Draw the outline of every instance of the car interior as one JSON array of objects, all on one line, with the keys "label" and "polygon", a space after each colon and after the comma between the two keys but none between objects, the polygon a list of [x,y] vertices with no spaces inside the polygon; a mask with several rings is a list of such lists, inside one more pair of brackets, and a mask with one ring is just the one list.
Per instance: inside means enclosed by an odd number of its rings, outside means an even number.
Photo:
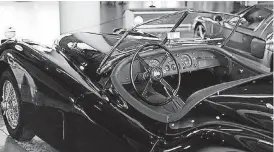
[{"label": "car interior", "polygon": [[[225,50],[221,48],[207,45],[208,46],[190,46],[171,48],[169,49],[170,53],[169,55],[164,49],[156,49],[153,51],[141,53],[139,57],[138,51],[135,55],[139,58],[129,57],[117,65],[113,70],[111,76],[112,83],[123,98],[131,105],[144,114],[159,121],[170,121],[173,116],[178,118],[184,107],[188,98],[194,93],[199,90],[222,83],[235,80],[231,75],[231,60],[228,59],[229,53]],[[160,68],[163,73],[157,73],[157,68]],[[159,79],[152,77],[156,75],[157,76],[161,75]],[[146,70],[147,67],[151,70]],[[179,86],[177,91],[176,86]]]},{"label": "car interior", "polygon": [[[93,80],[97,80],[100,85],[104,88],[109,82],[109,74],[113,86],[126,102],[142,113],[153,119],[164,122],[168,122],[174,120],[179,117],[182,110],[187,103],[187,99],[194,93],[199,90],[222,83],[239,79],[238,74],[237,64],[232,60],[233,56],[227,51],[219,47],[213,45],[183,46],[173,46],[168,48],[154,43],[149,46],[139,47],[139,49],[133,56],[131,55],[127,57],[116,65],[114,65],[112,70],[103,75],[97,75],[96,70],[105,55],[105,54],[93,48],[87,46],[81,41],[66,40],[68,41],[59,43],[67,48],[65,54],[71,58],[70,60],[75,63],[77,67],[85,66],[84,72],[88,77],[92,77]],[[152,51],[151,47],[152,45],[157,45]],[[235,67],[237,72],[232,72]],[[249,76],[253,74],[249,73],[246,75]],[[75,53],[80,55],[74,55]]]}]

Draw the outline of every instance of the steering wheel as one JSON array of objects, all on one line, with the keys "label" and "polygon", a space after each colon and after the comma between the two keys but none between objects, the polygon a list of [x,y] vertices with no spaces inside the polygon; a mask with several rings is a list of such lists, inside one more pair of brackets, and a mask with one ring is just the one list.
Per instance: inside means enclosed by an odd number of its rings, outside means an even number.
[{"label": "steering wheel", "polygon": [[[140,47],[139,47],[135,54],[133,55],[132,60],[130,64],[130,76],[131,82],[135,91],[141,99],[147,103],[147,104],[155,106],[162,106],[167,104],[172,101],[176,100],[176,96],[180,87],[181,80],[181,76],[179,68],[179,65],[175,58],[172,54],[165,46],[158,44],[146,44]],[[166,53],[159,65],[153,67],[148,64],[139,54],[141,51],[148,47],[152,47],[153,46],[163,49]],[[172,88],[172,87],[167,81],[163,79],[163,68],[164,70],[163,64],[164,64],[170,55],[171,58],[175,63],[177,71],[178,76],[178,80],[176,89]],[[156,103],[154,103],[148,100],[147,97],[148,92],[152,89],[152,85],[155,83],[160,83],[163,87],[164,89],[167,94],[166,98],[164,102]],[[133,75],[133,64],[136,59],[137,59],[144,68],[145,72],[141,73],[137,73],[135,77]],[[142,93],[141,93],[137,90],[135,82],[136,80],[140,82],[147,81],[146,85]]]}]

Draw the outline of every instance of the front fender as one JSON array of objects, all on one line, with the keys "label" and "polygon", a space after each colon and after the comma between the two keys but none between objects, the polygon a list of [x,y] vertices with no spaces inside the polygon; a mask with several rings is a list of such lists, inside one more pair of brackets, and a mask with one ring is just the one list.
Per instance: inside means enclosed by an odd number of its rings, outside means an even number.
[{"label": "front fender", "polygon": [[[8,49],[4,51],[3,52],[1,56],[0,61],[6,63],[4,64],[8,66],[7,68],[11,70],[17,82],[21,98],[23,101],[24,102],[28,102],[38,104],[34,101],[37,91],[37,87],[34,80],[28,71],[21,65],[20,58],[19,52],[13,49]],[[5,69],[0,69],[3,70]]]},{"label": "front fender", "polygon": [[[75,98],[74,95],[59,83],[57,78],[51,75],[53,72],[50,70],[54,70],[55,74],[57,69],[53,68],[53,64],[48,63],[46,58],[34,52],[34,51],[23,45],[20,45],[24,48],[23,51],[19,51],[12,49],[8,49],[4,50],[1,56],[0,60],[6,64],[12,72],[17,82],[22,101],[25,103],[29,103],[33,105],[41,107],[42,106],[53,107],[67,111],[71,111],[72,109],[70,105],[72,101],[70,100]],[[62,76],[60,73],[60,77]]]}]

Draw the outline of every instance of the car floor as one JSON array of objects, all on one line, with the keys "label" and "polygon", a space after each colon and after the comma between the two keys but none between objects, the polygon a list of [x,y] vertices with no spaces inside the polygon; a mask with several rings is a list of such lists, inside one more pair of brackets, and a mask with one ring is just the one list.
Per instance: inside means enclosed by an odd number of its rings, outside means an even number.
[{"label": "car floor", "polygon": [[19,142],[11,138],[8,133],[6,129],[2,115],[0,117],[0,152],[59,152],[53,148],[45,142],[36,136],[30,141],[26,142]]}]

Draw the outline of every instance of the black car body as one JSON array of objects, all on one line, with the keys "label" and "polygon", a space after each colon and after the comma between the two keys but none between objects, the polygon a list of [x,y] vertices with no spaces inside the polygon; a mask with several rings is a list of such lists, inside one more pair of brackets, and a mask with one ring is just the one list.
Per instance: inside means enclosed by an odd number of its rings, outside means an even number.
[{"label": "black car body", "polygon": [[[114,35],[98,34],[83,32],[64,35],[54,43],[54,49],[31,42],[14,40],[1,45],[1,78],[0,82],[2,97],[1,106],[7,128],[12,137],[19,140],[29,140],[36,134],[50,144],[62,151],[89,151],[87,147],[95,151],[215,151],[272,151],[273,145],[273,108],[272,103],[273,97],[272,74],[254,70],[224,49],[217,46],[203,45],[183,45],[175,44],[161,45],[162,41],[145,37],[127,37],[128,31],[123,35]],[[144,82],[147,78],[148,73],[142,73],[149,65],[151,78],[157,87],[153,86],[148,90]],[[12,128],[13,124],[8,120],[18,120],[10,117],[10,114],[14,107],[19,107],[18,123]],[[163,60],[163,70],[159,72],[157,62]],[[179,21],[183,20],[190,11],[183,11]],[[179,81],[178,90],[171,90],[176,82]],[[140,91],[146,90],[146,96],[138,96]],[[164,83],[164,90],[157,90],[161,88],[160,83]],[[135,56],[139,61],[134,61]]]},{"label": "black car body", "polygon": [[[273,33],[273,3],[269,2],[255,5],[237,13],[235,13],[241,17],[240,25],[237,28],[235,32],[229,40],[225,47],[228,50],[233,53],[237,56],[242,57],[242,59],[256,68],[259,68],[267,72],[273,70],[273,49],[271,50],[265,51],[265,43],[268,39],[266,38]],[[198,16],[194,21],[193,25],[195,34],[202,35],[203,38],[226,38],[231,32],[238,19],[237,17],[228,17],[224,15],[221,14],[209,17]],[[254,49],[260,50],[265,53],[260,55],[253,52]],[[262,44],[258,45],[258,42]]]}]

